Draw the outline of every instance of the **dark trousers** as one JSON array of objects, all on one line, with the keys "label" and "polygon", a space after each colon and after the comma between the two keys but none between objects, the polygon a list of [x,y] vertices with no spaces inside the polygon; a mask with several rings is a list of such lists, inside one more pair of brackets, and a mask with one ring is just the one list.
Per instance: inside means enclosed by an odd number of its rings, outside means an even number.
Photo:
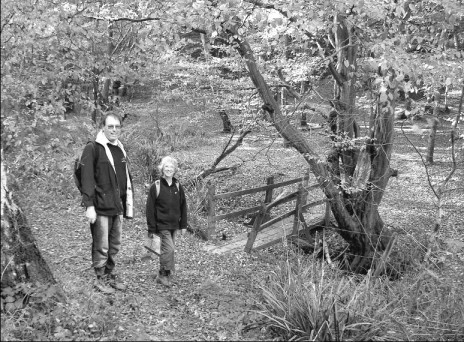
[{"label": "dark trousers", "polygon": [[172,274],[175,270],[175,237],[178,230],[161,230],[159,234],[161,238],[160,257],[160,271],[171,271]]},{"label": "dark trousers", "polygon": [[97,275],[102,275],[105,273],[111,273],[115,266],[115,256],[119,251],[121,244],[122,222],[122,215],[110,216],[102,216],[98,215],[95,223],[91,224],[90,227],[92,235],[92,265],[94,268]]}]

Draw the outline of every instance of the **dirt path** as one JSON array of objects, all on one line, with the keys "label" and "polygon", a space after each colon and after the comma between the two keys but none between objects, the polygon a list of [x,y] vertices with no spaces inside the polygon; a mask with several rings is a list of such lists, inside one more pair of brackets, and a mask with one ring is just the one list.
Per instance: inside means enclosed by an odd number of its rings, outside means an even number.
[{"label": "dirt path", "polygon": [[[256,314],[250,313],[257,294],[256,286],[262,278],[264,269],[260,270],[258,274],[253,268],[253,258],[242,253],[225,256],[213,256],[201,249],[202,242],[190,234],[186,234],[177,241],[177,259],[178,267],[175,279],[177,284],[170,288],[165,288],[155,284],[154,278],[157,268],[157,259],[147,259],[142,243],[146,228],[140,218],[126,223],[123,235],[123,244],[118,260],[118,271],[128,286],[127,290],[110,296],[101,294],[95,291],[92,286],[94,275],[90,265],[90,232],[85,223],[83,210],[75,210],[75,200],[69,200],[65,203],[57,202],[46,204],[37,202],[28,204],[28,217],[44,255],[59,282],[68,296],[68,305],[80,311],[85,306],[89,330],[97,332],[104,327],[115,333],[107,339],[131,340],[254,340],[263,338],[261,332],[252,330],[244,334],[244,327],[258,318]],[[80,332],[82,339],[87,339],[93,336],[84,330]]]}]

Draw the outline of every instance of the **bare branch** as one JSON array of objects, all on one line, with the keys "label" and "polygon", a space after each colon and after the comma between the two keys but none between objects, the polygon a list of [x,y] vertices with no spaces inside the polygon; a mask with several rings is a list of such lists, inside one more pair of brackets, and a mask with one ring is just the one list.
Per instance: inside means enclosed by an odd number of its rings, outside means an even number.
[{"label": "bare branch", "polygon": [[0,31],[0,33],[3,33],[3,31],[6,25],[8,25],[11,20],[16,13],[17,12],[13,12],[5,21],[2,25]]},{"label": "bare branch", "polygon": [[222,160],[233,152],[236,148],[242,144],[243,140],[247,134],[251,133],[251,130],[244,130],[240,135],[237,140],[232,146],[228,147],[229,146],[234,134],[232,134],[225,148],[208,169],[204,170],[198,175],[191,180],[187,182],[190,185],[194,184],[202,179],[206,178],[208,176],[213,173],[226,170],[237,167],[237,164],[231,167],[221,168],[215,168]]},{"label": "bare branch", "polygon": [[283,11],[283,10],[276,7],[272,4],[266,4],[260,1],[256,0],[246,0],[243,2],[247,2],[257,7],[259,7],[265,9],[271,9],[276,11],[280,13],[286,17],[291,21],[295,21],[295,18],[291,17],[288,17],[288,15],[286,11]]},{"label": "bare branch", "polygon": [[343,78],[341,74],[337,71],[332,62],[329,62],[328,66],[329,70],[334,78],[336,82],[339,87],[342,87],[345,80]]},{"label": "bare branch", "polygon": [[283,83],[283,85],[289,92],[292,96],[298,100],[302,99],[301,98],[301,95],[293,89],[293,87],[289,84],[287,82],[282,72],[282,68],[279,68],[277,71],[278,76]]},{"label": "bare branch", "polygon": [[89,19],[102,21],[106,21],[115,22],[120,21],[137,22],[135,23],[150,21],[157,21],[162,19],[158,17],[153,17],[139,18],[141,19],[123,17],[117,18],[108,18],[85,15],[84,17]]},{"label": "bare branch", "polygon": [[[343,77],[336,69],[331,60],[328,65],[329,70],[334,78],[338,86],[341,87],[346,80]],[[321,57],[324,59],[328,58],[331,59],[334,55],[338,54],[339,50],[336,50],[334,54],[331,55],[333,56],[326,57],[322,54],[322,50],[323,50],[318,41],[316,41],[317,44],[319,48]],[[340,50],[354,45],[350,44],[347,44],[347,45],[341,47]],[[334,47],[335,49],[335,44]]]},{"label": "bare branch", "polygon": [[127,32],[125,34],[119,41],[113,49],[111,53],[112,56],[116,51],[117,51],[119,47],[122,43],[123,42],[124,42],[127,37],[131,32],[131,30],[127,30]]},{"label": "bare branch", "polygon": [[428,183],[436,198],[440,200],[440,196],[435,189],[432,183],[427,164],[423,157],[421,153],[417,148],[411,141],[407,136],[403,128],[403,121],[400,128],[403,134],[403,135],[414,149],[421,159],[421,161],[424,166],[426,172],[427,180]]},{"label": "bare branch", "polygon": [[455,150],[456,132],[458,123],[460,119],[462,108],[464,96],[464,85],[462,88],[458,112],[457,112],[455,120],[452,127],[451,134],[451,150],[452,166],[453,164],[452,169],[448,175],[439,186],[439,193],[442,193],[444,190],[444,188],[449,181],[453,175],[457,168],[457,164],[455,154]]},{"label": "bare branch", "polygon": [[[170,21],[159,17],[155,17],[135,18],[122,17],[114,18],[109,18],[86,15],[84,17],[91,20],[104,21],[114,22],[123,21],[134,23],[138,23],[152,21],[159,21],[163,20],[167,22],[169,22]],[[206,34],[206,30],[199,28],[188,28],[190,29],[194,32]],[[183,28],[187,28],[185,25]]]}]

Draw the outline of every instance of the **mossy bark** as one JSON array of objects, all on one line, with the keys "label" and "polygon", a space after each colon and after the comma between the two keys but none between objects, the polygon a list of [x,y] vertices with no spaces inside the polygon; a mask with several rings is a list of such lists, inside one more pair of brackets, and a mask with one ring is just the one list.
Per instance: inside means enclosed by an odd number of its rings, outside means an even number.
[{"label": "mossy bark", "polygon": [[7,186],[7,175],[5,171],[5,165],[2,157],[1,166],[1,265],[2,273],[1,284],[2,288],[24,282],[47,284],[56,284],[56,281],[48,265],[42,256],[24,213],[18,205],[13,200],[12,195]]}]

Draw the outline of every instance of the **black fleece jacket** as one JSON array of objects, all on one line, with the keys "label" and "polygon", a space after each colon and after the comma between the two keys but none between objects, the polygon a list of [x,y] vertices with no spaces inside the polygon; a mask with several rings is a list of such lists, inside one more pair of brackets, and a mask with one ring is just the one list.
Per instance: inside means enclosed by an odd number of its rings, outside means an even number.
[{"label": "black fleece jacket", "polygon": [[[107,216],[112,216],[121,214],[126,215],[125,200],[125,189],[122,194],[120,188],[118,181],[117,176],[106,154],[105,149],[101,144],[95,142],[94,144],[88,143],[85,147],[81,158],[82,170],[81,180],[82,182],[82,202],[85,207],[94,206],[97,214]],[[126,159],[114,162],[117,164],[126,164]],[[116,156],[123,157],[122,150],[120,153],[113,155],[113,159]],[[125,178],[122,182],[122,187],[126,188]],[[95,149],[99,149],[97,153]],[[120,166],[125,168],[125,165]]]},{"label": "black fleece jacket", "polygon": [[179,183],[179,189],[176,184],[177,179],[173,178],[172,184],[169,186],[167,182],[164,178],[160,178],[160,191],[158,197],[156,195],[156,185],[152,184],[149,191],[146,204],[146,213],[148,232],[157,234],[162,230],[166,230],[187,229],[187,205],[184,191],[182,185]]}]

